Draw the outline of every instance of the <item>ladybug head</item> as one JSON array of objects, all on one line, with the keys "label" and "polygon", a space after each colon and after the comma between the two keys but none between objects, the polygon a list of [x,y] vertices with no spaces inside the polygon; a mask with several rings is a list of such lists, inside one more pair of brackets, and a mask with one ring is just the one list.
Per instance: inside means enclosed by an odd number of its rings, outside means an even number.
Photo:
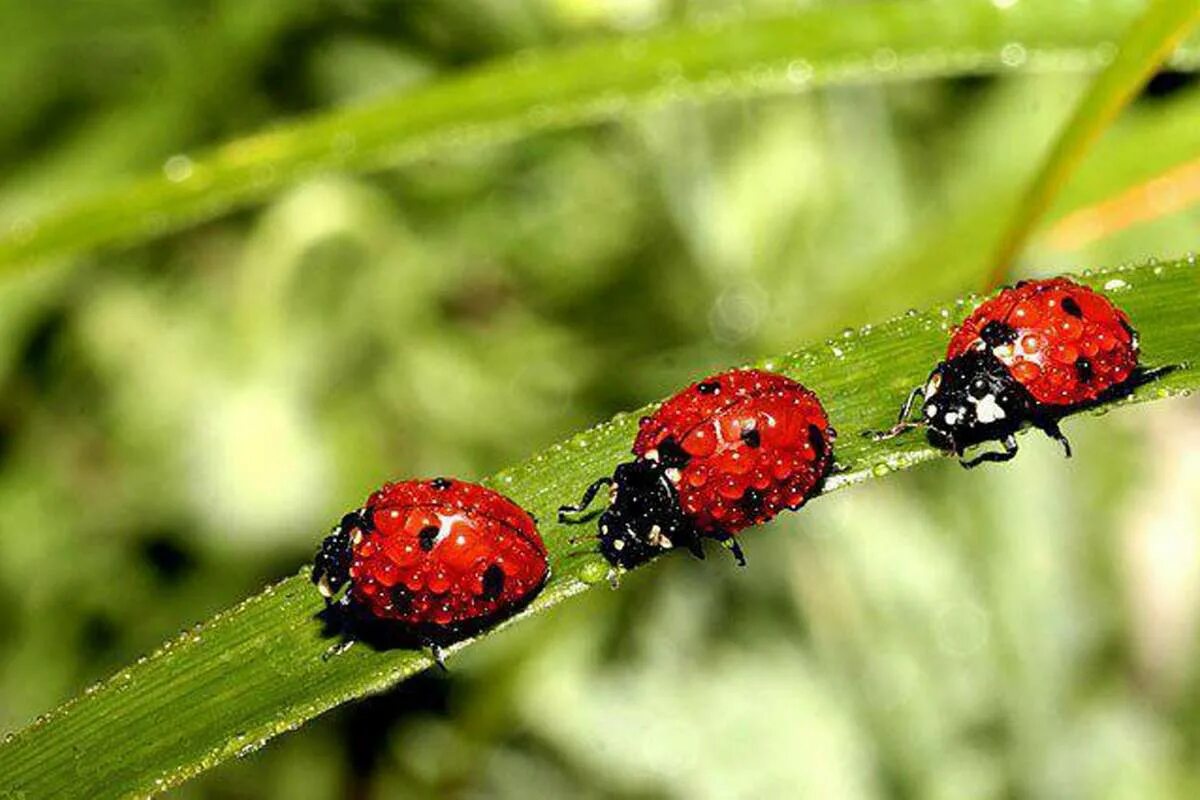
[{"label": "ladybug head", "polygon": [[999,439],[1018,430],[1030,417],[1034,403],[1032,396],[1009,372],[1003,363],[987,350],[973,349],[938,365],[930,375],[924,387],[922,418],[927,427],[929,440],[934,446],[960,454],[965,448],[989,440]]},{"label": "ladybug head", "polygon": [[660,553],[680,544],[691,545],[692,530],[682,511],[678,494],[671,479],[672,466],[661,461],[641,458],[618,466],[614,473],[610,493],[610,506],[599,518],[598,536],[599,550],[609,563],[620,568],[629,569],[644,563]]},{"label": "ladybug head", "polygon": [[350,579],[350,566],[353,556],[353,546],[363,533],[369,530],[369,510],[365,508],[346,514],[323,541],[316,556],[311,576],[311,580],[326,599],[332,598]]}]

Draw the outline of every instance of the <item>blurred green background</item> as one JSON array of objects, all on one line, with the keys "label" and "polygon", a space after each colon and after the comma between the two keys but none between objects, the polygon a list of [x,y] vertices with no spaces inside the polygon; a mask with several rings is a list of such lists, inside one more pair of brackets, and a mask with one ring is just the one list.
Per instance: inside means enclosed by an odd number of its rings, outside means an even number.
[{"label": "blurred green background", "polygon": [[[671,103],[583,129],[458,150],[370,176],[331,175],[300,184],[270,202],[134,249],[106,251],[5,278],[0,289],[0,730],[16,729],[186,626],[297,570],[331,522],[386,478],[416,475],[484,476],[598,420],[666,394],[686,379],[980,287],[1004,214],[1086,83],[1087,74],[1014,72],[996,77],[843,87],[792,96]],[[1190,797],[1200,792],[1200,677],[1194,665],[1200,595],[1200,407],[1176,400],[1069,424],[1080,458],[1064,463],[1052,443],[1030,440],[1011,468],[966,473],[942,462],[825,499],[744,538],[750,568],[674,557],[486,642],[437,672],[336,712],[173,793],[175,797],[1009,798]],[[42,4],[0,0],[0,224],[15,230],[41,211],[148,170],[188,171],[191,151],[305,112],[363,102],[510,52],[740,13],[770,13],[784,4],[675,0],[224,0]],[[1026,266],[1036,273],[1180,255],[1196,247],[1200,96],[1191,74],[1158,75],[1073,182]],[[1138,165],[1167,150],[1181,166],[1142,176]]]}]

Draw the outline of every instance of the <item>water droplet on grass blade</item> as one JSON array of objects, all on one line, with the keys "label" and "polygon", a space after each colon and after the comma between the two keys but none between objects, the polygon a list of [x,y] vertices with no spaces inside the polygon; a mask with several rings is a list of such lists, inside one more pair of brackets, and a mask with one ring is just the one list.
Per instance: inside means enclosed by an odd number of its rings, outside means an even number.
[{"label": "water droplet on grass blade", "polygon": [[167,158],[163,165],[163,172],[165,177],[172,183],[181,183],[191,178],[194,173],[194,164],[191,158],[183,154],[176,154]]}]

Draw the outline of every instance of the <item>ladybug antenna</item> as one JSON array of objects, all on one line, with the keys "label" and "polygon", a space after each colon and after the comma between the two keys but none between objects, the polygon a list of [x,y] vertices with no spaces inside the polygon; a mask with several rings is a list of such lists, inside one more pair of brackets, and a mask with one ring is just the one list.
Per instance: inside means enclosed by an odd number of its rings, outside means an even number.
[{"label": "ladybug antenna", "polygon": [[865,431],[863,435],[875,441],[881,441],[894,438],[907,431],[924,426],[924,420],[913,421],[908,418],[917,400],[925,398],[925,389],[924,385],[918,385],[911,390],[898,415],[896,424],[889,429],[882,431]]},{"label": "ladybug antenna", "polygon": [[593,482],[585,491],[578,504],[561,506],[558,511],[558,520],[561,524],[574,525],[583,524],[589,521],[592,517],[574,517],[568,516],[585,512],[595,498],[600,489],[610,486],[613,482],[611,477],[603,477]]}]

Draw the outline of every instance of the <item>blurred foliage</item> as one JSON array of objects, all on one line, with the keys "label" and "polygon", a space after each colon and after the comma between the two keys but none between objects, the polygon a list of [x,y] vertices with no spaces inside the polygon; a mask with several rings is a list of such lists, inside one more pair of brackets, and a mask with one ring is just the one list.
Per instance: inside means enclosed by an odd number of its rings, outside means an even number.
[{"label": "blurred foliage", "polygon": [[1113,59],[1095,78],[1056,140],[1048,156],[1023,196],[1014,219],[992,264],[988,288],[992,289],[1004,284],[1013,261],[1022,251],[1028,238],[1093,146],[1146,84],[1165,64],[1200,18],[1200,6],[1192,0],[1150,0],[1145,9],[1122,36]]},{"label": "blurred foliage", "polygon": [[[990,210],[1013,199],[1087,82],[1086,74],[1017,72],[1009,76],[833,88],[797,97],[681,102],[584,129],[455,151],[369,177],[325,176],[302,183],[262,208],[231,215],[142,247],[99,253],[5,280],[0,297],[0,729],[16,728],[195,621],[295,570],[329,523],[387,476],[487,473],[700,373],[975,287],[1000,229]],[[1200,422],[1194,402],[1178,400],[1074,426],[1081,457],[1065,464],[1049,445],[1030,444],[1010,469],[964,473],[940,464],[840,495],[747,537],[751,568],[669,559],[638,574],[621,593],[597,592],[473,649],[449,675],[431,674],[322,720],[175,792],[176,797],[629,796],[1188,797],[1200,790],[1200,682],[1196,670]],[[89,192],[288,115],[353,102],[526,47],[781,8],[777,2],[516,0],[134,2],[43,4],[1,0],[0,209],[25,209]],[[1196,247],[1195,185],[1153,177],[1195,158],[1200,89],[1189,74],[1158,76],[1067,186],[1061,216],[1148,183],[1142,207],[1109,217],[1066,250],[1052,234],[1037,241],[1024,272],[1182,254]]]}]

